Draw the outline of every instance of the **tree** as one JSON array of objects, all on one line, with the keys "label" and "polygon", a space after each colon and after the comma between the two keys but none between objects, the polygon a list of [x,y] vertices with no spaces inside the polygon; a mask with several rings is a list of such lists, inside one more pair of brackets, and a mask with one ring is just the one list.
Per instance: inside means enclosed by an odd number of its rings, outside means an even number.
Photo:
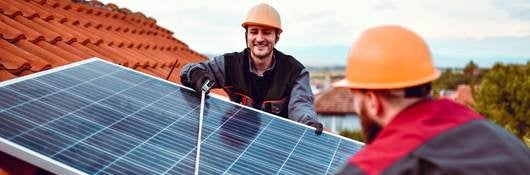
[{"label": "tree", "polygon": [[504,127],[518,137],[523,141],[530,136],[530,61],[525,65],[505,65],[497,63],[493,67],[484,77],[480,86],[474,95],[476,103],[474,107],[478,112],[489,118],[496,123]]},{"label": "tree", "polygon": [[363,131],[357,130],[352,131],[345,129],[344,129],[340,131],[339,135],[341,135],[345,137],[353,139],[361,142],[365,142],[364,136],[362,132]]},{"label": "tree", "polygon": [[478,74],[480,70],[477,64],[476,64],[472,61],[470,61],[465,67],[463,71],[464,71],[464,74],[470,76],[474,76],[478,75]]},{"label": "tree", "polygon": [[450,69],[446,69],[448,70],[443,71],[441,75],[437,80],[433,81],[433,85],[434,97],[438,99],[438,95],[441,90],[453,90],[457,88],[459,84],[470,84],[472,80],[472,77],[466,75],[461,73],[455,73]]}]

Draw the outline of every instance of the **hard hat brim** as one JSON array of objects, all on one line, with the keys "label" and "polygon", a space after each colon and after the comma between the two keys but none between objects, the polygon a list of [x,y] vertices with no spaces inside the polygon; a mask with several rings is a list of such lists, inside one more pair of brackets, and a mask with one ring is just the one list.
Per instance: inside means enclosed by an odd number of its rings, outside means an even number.
[{"label": "hard hat brim", "polygon": [[351,82],[347,79],[343,79],[339,81],[332,84],[333,87],[342,88],[366,89],[375,89],[373,90],[382,89],[398,89],[410,87],[434,81],[435,80],[440,77],[441,73],[438,69],[434,69],[432,74],[429,76],[419,80],[403,82],[393,82],[381,83]]},{"label": "hard hat brim", "polygon": [[280,31],[277,33],[281,33],[282,31],[282,29],[278,26],[271,25],[255,22],[245,22],[241,24],[243,25],[242,26],[243,28],[247,28],[249,26],[261,26],[274,28]]}]

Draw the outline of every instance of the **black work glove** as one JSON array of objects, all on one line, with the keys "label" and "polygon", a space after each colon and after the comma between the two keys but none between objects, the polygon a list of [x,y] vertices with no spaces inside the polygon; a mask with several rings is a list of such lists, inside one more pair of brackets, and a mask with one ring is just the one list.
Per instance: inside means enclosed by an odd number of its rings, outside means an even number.
[{"label": "black work glove", "polygon": [[[204,70],[199,68],[194,68],[196,69],[191,70],[190,75],[190,85],[196,92],[200,94],[202,90],[202,87],[207,80],[211,81],[209,82],[211,83],[215,83],[214,81],[214,77],[208,72]],[[207,94],[208,94],[210,89],[209,89],[204,93]]]},{"label": "black work glove", "polygon": [[319,136],[322,134],[323,130],[323,125],[321,123],[312,121],[313,122],[308,122],[307,125],[315,128],[315,134]]}]

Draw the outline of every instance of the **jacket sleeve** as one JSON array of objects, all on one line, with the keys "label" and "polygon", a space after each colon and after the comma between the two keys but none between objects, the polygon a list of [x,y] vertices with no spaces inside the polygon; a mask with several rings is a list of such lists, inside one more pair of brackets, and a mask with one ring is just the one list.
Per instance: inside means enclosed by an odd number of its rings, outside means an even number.
[{"label": "jacket sleeve", "polygon": [[184,85],[188,86],[193,83],[189,81],[191,80],[190,74],[193,69],[201,69],[206,71],[215,77],[215,83],[213,87],[214,88],[221,88],[224,86],[225,82],[225,69],[224,56],[220,56],[215,57],[212,59],[204,62],[196,63],[191,63],[184,65],[180,73],[181,83]]},{"label": "jacket sleeve", "polygon": [[352,164],[348,163],[344,165],[339,171],[334,174],[338,175],[363,175],[367,174],[365,173],[359,168],[354,164]]},{"label": "jacket sleeve", "polygon": [[288,109],[288,115],[291,120],[306,124],[315,123],[320,123],[317,117],[314,107],[313,98],[314,98],[311,89],[309,81],[309,72],[305,69],[303,69],[298,76],[296,81],[291,92]]}]

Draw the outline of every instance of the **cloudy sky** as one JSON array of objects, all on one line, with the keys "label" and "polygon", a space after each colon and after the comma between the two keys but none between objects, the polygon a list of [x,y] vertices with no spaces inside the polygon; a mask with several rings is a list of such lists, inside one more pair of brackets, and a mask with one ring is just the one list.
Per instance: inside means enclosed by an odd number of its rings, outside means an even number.
[{"label": "cloudy sky", "polygon": [[268,3],[277,9],[281,16],[283,31],[280,41],[276,47],[283,52],[294,56],[303,63],[310,66],[333,65],[345,65],[348,50],[362,31],[375,26],[389,24],[398,24],[415,31],[425,39],[431,48],[436,66],[441,67],[462,67],[471,60],[483,67],[490,67],[494,62],[517,63],[525,63],[530,60],[530,0],[524,0],[361,0],[278,0],[262,1],[240,0],[201,0],[197,1],[163,0],[99,0],[105,3],[111,2],[134,11],[139,11],[157,20],[157,24],[174,32],[175,37],[185,42],[193,49],[201,53],[213,55],[242,50],[245,46],[244,29],[240,26],[247,12],[253,6],[262,2]]}]

